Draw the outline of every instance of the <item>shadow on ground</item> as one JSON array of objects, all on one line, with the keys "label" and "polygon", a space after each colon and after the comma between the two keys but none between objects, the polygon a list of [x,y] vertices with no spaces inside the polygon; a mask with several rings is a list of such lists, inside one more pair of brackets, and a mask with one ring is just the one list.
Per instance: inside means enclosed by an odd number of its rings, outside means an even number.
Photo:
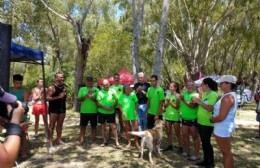
[{"label": "shadow on ground", "polygon": [[[28,167],[32,168],[37,167],[58,168],[67,167],[65,168],[76,167],[90,167],[115,168],[134,167],[132,168],[147,167],[151,168],[154,167],[196,167],[192,161],[188,161],[187,158],[178,155],[176,151],[165,151],[161,157],[155,154],[152,156],[156,164],[152,165],[148,162],[148,152],[145,150],[144,160],[139,160],[139,154],[134,146],[130,149],[115,149],[114,144],[114,140],[110,139],[108,146],[104,147],[100,147],[102,140],[100,133],[97,138],[97,145],[90,145],[90,128],[87,129],[85,146],[81,147],[77,145],[79,138],[79,114],[75,113],[67,116],[65,122],[63,132],[64,141],[66,145],[57,147],[57,152],[49,153],[47,149],[47,143],[42,131],[38,139],[34,141],[30,139],[28,146],[30,149],[30,155],[26,159],[18,159],[19,167]],[[235,167],[246,167],[250,168],[257,167],[257,163],[260,163],[260,142],[253,139],[257,128],[249,127],[245,125],[239,125],[233,137],[233,147],[235,162]],[[222,157],[216,145],[214,138],[211,139],[214,146],[215,157],[216,163],[216,167],[222,167]],[[167,146],[165,137],[160,148],[164,148]],[[120,137],[120,141],[123,146],[126,145],[126,140]],[[31,127],[28,134],[33,135],[33,127]],[[201,157],[203,156],[201,151]],[[174,140],[175,144],[176,140]]]}]

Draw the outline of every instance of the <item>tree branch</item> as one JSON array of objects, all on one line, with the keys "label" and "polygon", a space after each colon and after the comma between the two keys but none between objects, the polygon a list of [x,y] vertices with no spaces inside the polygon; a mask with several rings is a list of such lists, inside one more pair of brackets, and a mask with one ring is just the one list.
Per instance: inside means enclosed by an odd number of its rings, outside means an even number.
[{"label": "tree branch", "polygon": [[193,31],[194,31],[191,19],[190,12],[188,8],[187,4],[185,0],[183,0],[184,5],[186,10],[188,14],[189,24],[189,35],[188,35],[190,40],[192,40],[193,36]]},{"label": "tree branch", "polygon": [[170,45],[174,47],[178,52],[183,53],[182,51],[178,49],[176,45],[174,45],[172,41],[170,39],[166,38],[166,39],[170,44]]},{"label": "tree branch", "polygon": [[81,26],[82,26],[87,16],[88,15],[92,5],[93,1],[94,0],[90,0],[90,2],[85,8],[82,14],[81,22],[80,20]]},{"label": "tree branch", "polygon": [[42,0],[40,0],[47,9],[54,14],[64,20],[69,21],[66,15],[65,16],[61,14],[60,14],[51,8]]}]

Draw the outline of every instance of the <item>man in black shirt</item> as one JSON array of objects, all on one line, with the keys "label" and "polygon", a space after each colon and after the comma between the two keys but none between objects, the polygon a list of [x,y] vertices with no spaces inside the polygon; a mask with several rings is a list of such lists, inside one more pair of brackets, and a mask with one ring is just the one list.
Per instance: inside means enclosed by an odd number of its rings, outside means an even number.
[{"label": "man in black shirt", "polygon": [[57,137],[56,141],[56,145],[64,144],[61,139],[62,134],[62,130],[63,124],[66,114],[66,88],[64,84],[64,75],[62,72],[58,72],[55,76],[55,83],[50,86],[49,86],[46,97],[49,102],[50,123],[49,128],[49,151],[51,152],[55,150],[55,146],[54,148],[52,141],[53,137],[53,132],[55,125],[57,125],[56,127]]},{"label": "man in black shirt", "polygon": [[148,83],[144,81],[144,74],[143,72],[139,72],[138,75],[138,82],[134,85],[134,89],[136,93],[138,100],[138,105],[139,103],[138,110],[138,123],[139,131],[146,130],[147,128],[147,119],[146,112],[147,104],[146,106],[147,100],[146,94],[148,89],[151,85]]}]

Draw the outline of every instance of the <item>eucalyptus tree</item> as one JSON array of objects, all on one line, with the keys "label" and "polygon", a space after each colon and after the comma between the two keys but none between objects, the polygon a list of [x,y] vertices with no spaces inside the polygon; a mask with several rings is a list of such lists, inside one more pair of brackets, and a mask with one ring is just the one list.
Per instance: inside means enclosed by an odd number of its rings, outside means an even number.
[{"label": "eucalyptus tree", "polygon": [[144,6],[144,0],[137,0],[137,3],[136,0],[132,0],[132,7],[133,25],[133,39],[132,46],[133,64],[133,74],[135,78],[135,82],[137,79],[137,72],[140,72],[140,67],[139,50],[139,41],[141,37],[143,20]]},{"label": "eucalyptus tree", "polygon": [[[92,41],[98,28],[100,17],[103,16],[104,18],[109,16],[108,11],[109,13],[109,1],[101,1],[103,0],[96,1],[92,0],[84,1],[86,0],[79,1],[73,0],[68,2],[60,1],[55,4],[59,6],[51,6],[51,1],[48,2],[43,0],[39,0],[44,4],[46,8],[56,16],[65,21],[71,24],[72,27],[77,48],[77,54],[75,58],[75,81],[74,86],[75,90],[74,95],[74,106],[77,110],[77,91],[79,86],[82,82],[84,73],[86,68],[86,64],[90,49]],[[67,7],[65,11],[60,11],[59,5]]]},{"label": "eucalyptus tree", "polygon": [[162,12],[160,26],[160,30],[158,40],[156,51],[155,60],[155,62],[153,70],[153,74],[159,76],[161,75],[161,71],[163,59],[163,55],[165,44],[165,40],[167,28],[168,15],[169,11],[169,0],[163,0]]},{"label": "eucalyptus tree", "polygon": [[214,73],[220,74],[231,73],[237,75],[239,79],[243,82],[249,83],[253,94],[255,91],[259,82],[260,61],[259,46],[260,41],[259,38],[260,33],[259,28],[259,8],[256,1],[244,1],[237,4],[236,8],[238,8],[240,12],[235,13],[234,17],[226,21],[226,26],[222,29],[222,33],[219,37],[218,43],[215,43],[211,49],[212,57],[209,62],[209,66],[214,68],[208,68],[208,70],[212,69]]},{"label": "eucalyptus tree", "polygon": [[197,1],[175,0],[177,1],[172,1],[173,7],[170,14],[169,31],[169,35],[167,40],[177,52],[179,52],[184,58],[187,70],[186,77],[192,79],[197,79],[200,71],[204,71],[207,65],[210,51],[212,45],[216,40],[218,35],[221,34],[222,30],[225,25],[227,19],[234,17],[235,7],[236,3],[239,3],[235,0],[221,1],[222,0],[206,1]]},{"label": "eucalyptus tree", "polygon": [[[0,11],[1,15],[1,21],[6,23],[12,25],[12,40],[17,43],[30,47],[40,49],[44,51],[47,48],[49,40],[48,32],[49,33],[47,26],[46,17],[46,12],[41,10],[43,8],[39,6],[39,2],[31,0],[18,1],[12,0],[5,0],[4,3],[3,10]],[[41,71],[41,66],[37,66],[27,65],[26,63],[20,64],[22,63],[11,63],[11,73],[21,73],[27,77],[28,70],[34,71],[34,75],[30,76],[30,79],[25,78],[25,84],[32,85],[30,84],[35,84],[34,79],[37,79],[39,74],[35,73],[40,69]]]},{"label": "eucalyptus tree", "polygon": [[92,46],[89,58],[87,64],[88,69],[86,71],[87,74],[91,74],[97,78],[106,78],[113,75],[113,74],[117,73],[122,69],[126,69],[130,72],[132,67],[131,42],[132,42],[131,34],[125,31],[123,27],[116,19],[113,19],[108,22],[101,22],[98,30],[94,39],[93,38]]}]

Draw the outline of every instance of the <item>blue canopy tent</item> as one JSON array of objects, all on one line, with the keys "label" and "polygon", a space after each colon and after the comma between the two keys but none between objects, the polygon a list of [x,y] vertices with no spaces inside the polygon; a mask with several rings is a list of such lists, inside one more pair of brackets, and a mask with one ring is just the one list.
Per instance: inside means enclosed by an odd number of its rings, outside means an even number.
[{"label": "blue canopy tent", "polygon": [[42,77],[44,81],[44,88],[45,86],[45,76],[44,59],[44,55],[42,51],[35,49],[27,47],[11,42],[11,47],[10,62],[20,62],[24,63],[39,64],[42,66]]},{"label": "blue canopy tent", "polygon": [[[43,84],[45,89],[46,87],[45,80],[45,76],[44,59],[44,55],[42,51],[35,49],[27,47],[11,42],[11,50],[10,61],[13,62],[20,62],[25,63],[38,64],[42,66],[42,77],[44,82]],[[46,101],[46,91],[44,88],[44,95]]]},{"label": "blue canopy tent", "polygon": [[[42,51],[23,46],[12,42],[11,40],[12,36],[12,26],[8,24],[5,24],[0,22],[0,83],[1,87],[5,89],[7,91],[9,90],[9,86],[10,66],[10,62],[20,62],[25,63],[38,64],[42,66],[42,77],[44,81],[45,81],[44,57],[44,55]],[[44,95],[46,99],[46,92],[44,92]],[[44,88],[45,86],[45,82],[44,83]]]},{"label": "blue canopy tent", "polygon": [[13,62],[22,62],[29,63],[40,64],[44,66],[44,55],[42,51],[34,49],[27,47],[11,42],[11,56],[10,61]]}]

